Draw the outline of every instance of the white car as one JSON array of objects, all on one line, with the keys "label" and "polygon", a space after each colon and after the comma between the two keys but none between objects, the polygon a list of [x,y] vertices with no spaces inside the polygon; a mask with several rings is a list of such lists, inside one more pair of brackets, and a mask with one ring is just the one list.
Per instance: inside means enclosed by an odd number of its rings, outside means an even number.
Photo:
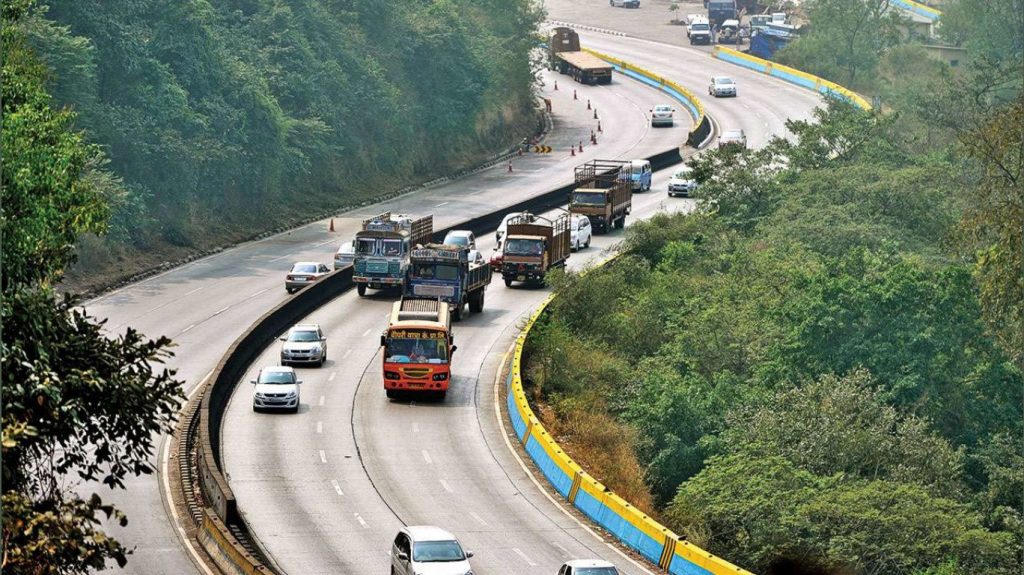
[{"label": "white car", "polygon": [[571,222],[571,230],[570,246],[572,250],[577,251],[583,248],[590,246],[592,238],[592,227],[590,221],[586,216],[578,215],[573,215]]},{"label": "white car", "polygon": [[676,110],[670,106],[661,104],[663,105],[656,105],[651,111],[651,127],[664,126],[674,127],[674,119],[673,115]]},{"label": "white car", "polygon": [[285,283],[286,291],[290,294],[302,288],[312,284],[331,271],[326,265],[315,262],[297,262],[292,267],[286,276]]},{"label": "white car", "polygon": [[563,564],[559,570],[557,575],[620,575],[619,572],[612,563],[603,560],[585,559],[573,560]]},{"label": "white car", "polygon": [[475,237],[472,231],[466,230],[451,230],[446,235],[442,243],[448,245],[457,245],[472,250],[476,249]]},{"label": "white car", "polygon": [[300,385],[302,381],[298,379],[293,367],[269,366],[261,369],[256,379],[250,381],[254,385],[253,402],[253,411],[270,410],[287,410],[297,414],[300,404]]},{"label": "white car", "polygon": [[697,183],[693,177],[693,171],[689,166],[683,165],[674,173],[670,179],[668,186],[668,195],[671,197],[679,196],[688,197],[697,187]]},{"label": "white car", "polygon": [[718,147],[723,148],[729,146],[737,146],[743,148],[747,148],[747,140],[744,131],[741,129],[731,129],[723,132],[720,136],[718,142]]},{"label": "white car", "polygon": [[471,575],[472,571],[468,559],[473,556],[472,552],[464,551],[457,539],[449,532],[434,526],[409,526],[400,530],[394,539],[391,551],[391,575]]},{"label": "white car", "polygon": [[310,363],[315,364],[319,367],[323,365],[327,358],[327,340],[318,324],[300,324],[291,328],[286,335],[279,339],[283,342],[280,352],[280,364],[285,365],[301,363]]},{"label": "white car", "polygon": [[483,255],[480,251],[473,249],[475,250],[469,250],[468,255],[468,262],[472,265],[481,265],[487,263]]},{"label": "white car", "polygon": [[708,92],[715,97],[737,97],[737,87],[733,80],[726,76],[713,76],[709,85]]},{"label": "white car", "polygon": [[334,269],[337,270],[353,264],[355,257],[355,248],[353,240],[349,240],[341,244],[334,257]]}]

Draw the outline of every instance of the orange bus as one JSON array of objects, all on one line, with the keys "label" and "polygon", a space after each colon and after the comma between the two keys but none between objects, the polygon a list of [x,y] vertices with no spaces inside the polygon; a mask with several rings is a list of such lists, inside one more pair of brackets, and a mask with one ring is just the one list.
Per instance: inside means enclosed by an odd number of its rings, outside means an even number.
[{"label": "orange bus", "polygon": [[387,330],[381,336],[384,387],[388,398],[395,398],[404,393],[428,394],[443,399],[450,385],[450,358],[457,348],[453,344],[448,304],[438,299],[404,298],[394,304]]}]

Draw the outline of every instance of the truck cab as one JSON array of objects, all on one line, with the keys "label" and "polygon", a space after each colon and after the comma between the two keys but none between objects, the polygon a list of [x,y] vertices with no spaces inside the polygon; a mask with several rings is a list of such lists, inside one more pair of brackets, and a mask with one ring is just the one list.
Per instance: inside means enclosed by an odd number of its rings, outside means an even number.
[{"label": "truck cab", "polygon": [[365,295],[367,288],[380,289],[391,287],[402,287],[405,281],[412,248],[421,243],[427,242],[432,232],[432,215],[416,219],[402,215],[393,215],[389,212],[363,220],[362,230],[357,233],[354,240],[355,254],[353,265],[353,280],[360,296]]},{"label": "truck cab", "polygon": [[433,396],[443,400],[449,388],[451,378],[450,360],[457,347],[453,343],[448,304],[437,299],[421,298],[404,298],[393,305],[388,327],[381,336],[383,379],[385,391],[388,398],[396,398],[405,393]]},{"label": "truck cab", "polygon": [[405,297],[422,298],[436,298],[448,304],[454,321],[462,319],[464,307],[468,304],[470,311],[474,313],[481,313],[484,303],[484,291],[491,280],[492,270],[486,261],[469,261],[470,250],[462,246],[442,244],[429,244],[412,250],[405,292]]},{"label": "truck cab", "polygon": [[506,286],[511,286],[513,281],[532,283],[543,283],[547,272],[553,267],[562,266],[569,257],[570,244],[569,214],[564,214],[552,220],[541,217],[535,217],[527,224],[527,218],[514,219],[509,223],[507,235],[503,243],[502,274]]}]

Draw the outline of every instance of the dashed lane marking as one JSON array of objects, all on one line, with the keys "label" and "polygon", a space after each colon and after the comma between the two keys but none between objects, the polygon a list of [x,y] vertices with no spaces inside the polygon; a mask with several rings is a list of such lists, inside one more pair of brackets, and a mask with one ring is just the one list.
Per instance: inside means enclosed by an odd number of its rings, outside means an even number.
[{"label": "dashed lane marking", "polygon": [[332,486],[336,492],[339,496],[344,496],[344,494],[338,481],[332,479],[331,482]]},{"label": "dashed lane marking", "polygon": [[319,454],[321,462],[325,464],[327,463],[327,460],[326,455],[324,450],[319,450]]},{"label": "dashed lane marking", "polygon": [[432,460],[430,455],[426,450],[422,450],[421,452],[424,459],[427,464],[432,464]]},{"label": "dashed lane marking", "polygon": [[538,565],[533,561],[522,551],[518,548],[513,548],[513,551],[523,559],[529,566],[534,567]]},{"label": "dashed lane marking", "polygon": [[322,434],[323,432],[323,423],[322,421],[318,421],[316,425],[316,430],[317,434]]},{"label": "dashed lane marking", "polygon": [[452,489],[445,479],[439,479],[439,481],[441,485],[445,491],[450,493],[454,491]]},{"label": "dashed lane marking", "polygon": [[359,513],[354,513],[353,515],[360,524],[361,526],[365,528],[369,528],[369,526],[365,520],[363,519]]}]

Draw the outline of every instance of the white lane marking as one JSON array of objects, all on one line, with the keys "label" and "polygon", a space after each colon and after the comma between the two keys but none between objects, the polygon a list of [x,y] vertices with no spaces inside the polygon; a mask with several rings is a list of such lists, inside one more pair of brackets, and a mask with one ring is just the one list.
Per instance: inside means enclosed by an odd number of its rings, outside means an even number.
[{"label": "white lane marking", "polygon": [[322,421],[318,421],[316,425],[316,430],[317,434],[322,434],[323,432],[323,423]]},{"label": "white lane marking", "polygon": [[257,297],[257,296],[267,292],[270,291],[270,287],[263,289],[254,293],[250,295],[247,299],[251,299]]},{"label": "white lane marking", "polygon": [[552,545],[556,547],[562,552],[565,557],[570,557],[572,556],[570,552],[562,545],[556,542],[552,542]]},{"label": "white lane marking", "polygon": [[318,247],[327,244],[337,241],[333,238],[327,240],[313,245],[312,247]]},{"label": "white lane marking", "polygon": [[412,426],[413,433],[419,433],[420,429],[419,428],[419,424],[418,422],[414,422],[413,421]]},{"label": "white lane marking", "polygon": [[477,521],[483,526],[487,526],[488,524],[485,520],[476,513],[471,511],[469,514]]},{"label": "white lane marking", "polygon": [[369,527],[366,521],[361,517],[359,513],[355,513],[353,514],[356,519],[364,528],[368,528]]},{"label": "white lane marking", "polygon": [[441,207],[450,203],[451,202],[446,201],[441,203],[440,203],[434,206],[435,207]]},{"label": "white lane marking", "polygon": [[334,489],[339,496],[344,496],[344,494],[338,481],[333,479],[332,478],[331,483]]},{"label": "white lane marking", "polygon": [[525,553],[518,548],[513,548],[513,551],[523,559],[529,566],[534,567],[538,565],[530,559]]},{"label": "white lane marking", "polygon": [[323,406],[325,402],[325,398],[322,394],[319,399],[318,404],[319,406]]},{"label": "white lane marking", "polygon": [[214,313],[213,316],[215,316],[219,315],[224,312],[230,309],[231,307],[232,306],[227,306],[223,308]]},{"label": "white lane marking", "polygon": [[328,382],[332,382],[336,377],[337,373],[335,370],[333,373],[332,371],[328,379]]},{"label": "white lane marking", "polygon": [[364,337],[364,338],[369,335],[372,329],[373,328],[368,328],[367,330],[363,332],[362,337]]},{"label": "white lane marking", "polygon": [[185,334],[186,333],[195,327],[197,325],[194,323],[192,324],[191,324],[180,332],[179,331],[179,335]]},{"label": "white lane marking", "polygon": [[286,254],[269,260],[267,261],[274,262],[279,261],[279,260],[291,257],[291,254]]},{"label": "white lane marking", "polygon": [[343,355],[343,359],[347,359],[352,352],[352,349],[348,349]]},{"label": "white lane marking", "polygon": [[319,454],[321,462],[325,464],[327,463],[327,460],[326,455],[324,450],[319,450]]},{"label": "white lane marking", "polygon": [[445,479],[439,479],[439,481],[445,491],[451,493],[454,491],[452,489]]},{"label": "white lane marking", "polygon": [[428,454],[427,450],[422,450],[421,452],[424,459],[427,464],[432,464],[432,460],[429,453]]}]

